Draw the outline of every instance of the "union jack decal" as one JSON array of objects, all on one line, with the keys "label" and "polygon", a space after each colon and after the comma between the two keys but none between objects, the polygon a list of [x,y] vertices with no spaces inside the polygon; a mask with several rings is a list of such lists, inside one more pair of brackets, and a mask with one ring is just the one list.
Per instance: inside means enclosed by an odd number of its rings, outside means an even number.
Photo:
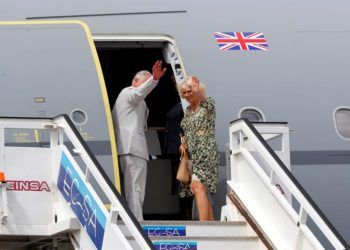
[{"label": "union jack decal", "polygon": [[262,32],[215,32],[215,37],[221,51],[222,50],[268,50],[268,45],[266,40]]}]

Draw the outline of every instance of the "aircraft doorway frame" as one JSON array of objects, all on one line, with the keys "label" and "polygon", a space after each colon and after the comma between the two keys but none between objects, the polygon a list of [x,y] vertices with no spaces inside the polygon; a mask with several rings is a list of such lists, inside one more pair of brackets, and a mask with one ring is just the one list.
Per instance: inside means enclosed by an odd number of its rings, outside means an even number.
[{"label": "aircraft doorway frame", "polygon": [[[159,49],[159,51],[162,56],[162,60],[169,65],[168,72],[171,68],[171,74],[175,79],[177,84],[181,83],[185,78],[186,74],[181,57],[174,39],[165,35],[136,35],[134,34],[130,35],[124,34],[116,35],[94,34],[93,39],[95,46],[98,51],[109,50],[113,51],[115,49],[116,51],[139,49]],[[155,140],[151,135],[150,140],[149,149],[150,155],[157,157],[151,159],[157,159],[158,154],[160,162],[165,159],[160,147],[164,143],[159,143],[162,136],[157,135],[158,140]],[[145,202],[144,213],[148,214],[149,216],[162,214],[162,212],[173,214],[173,210],[167,209],[167,205],[162,206],[165,209],[160,212],[161,205],[158,210],[151,207],[147,201],[147,197],[145,197]],[[110,110],[112,107],[115,96],[111,93],[110,98]],[[160,163],[156,163],[152,165],[155,170]],[[188,103],[180,98],[183,106]],[[108,84],[107,89],[113,86],[106,80]],[[121,68],[116,68],[117,72],[119,70],[123,72]],[[154,127],[158,129],[162,127]],[[160,145],[157,147],[152,145],[156,145]],[[121,179],[119,183],[123,183]],[[150,190],[154,190],[153,186]],[[124,84],[121,80],[120,83]],[[103,64],[103,61],[99,62]],[[157,133],[163,133],[158,131]]]},{"label": "aircraft doorway frame", "polygon": [[177,83],[179,83],[185,79],[187,75],[186,72],[183,61],[181,57],[175,41],[173,38],[167,35],[156,35],[134,34],[125,34],[111,35],[97,34],[93,34],[92,37],[95,42],[146,42],[144,43],[151,42],[160,42],[167,43],[163,48],[163,53],[166,63],[171,64]]}]

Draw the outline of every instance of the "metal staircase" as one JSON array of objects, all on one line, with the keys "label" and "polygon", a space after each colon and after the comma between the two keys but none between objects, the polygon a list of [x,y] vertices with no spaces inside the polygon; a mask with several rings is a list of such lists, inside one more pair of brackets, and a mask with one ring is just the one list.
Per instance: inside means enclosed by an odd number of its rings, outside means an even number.
[{"label": "metal staircase", "polygon": [[[28,249],[35,244],[39,249],[47,245],[55,246],[68,238],[75,249],[113,249],[117,246],[121,249],[133,249],[128,240],[123,234],[116,221],[122,221],[135,240],[137,247],[141,249],[149,249],[153,247],[152,243],[144,233],[141,227],[128,209],[123,199],[116,190],[66,114],[52,119],[34,119],[0,118],[0,172],[4,173],[6,179],[1,182],[0,212],[1,216],[0,235],[0,249]],[[24,130],[40,130],[40,134],[46,134],[49,139],[38,144],[17,144],[13,145],[6,142],[9,133]]]},{"label": "metal staircase", "polygon": [[[230,128],[230,160],[227,202],[222,209],[221,220],[216,222],[178,221],[145,221],[140,224],[135,219],[101,167],[67,116],[63,115],[52,119],[10,118],[0,118],[0,174],[0,192],[0,249],[125,249],[157,249],[161,250],[178,249],[287,249],[348,249],[349,247],[288,170],[289,154],[288,128],[285,124],[281,126],[277,124],[251,124],[245,120],[234,121]],[[39,130],[48,139],[36,144],[8,143],[8,133],[24,130]],[[283,146],[275,152],[266,141],[282,136]],[[324,244],[309,226],[308,221],[309,217],[329,243]]]},{"label": "metal staircase", "polygon": [[[349,249],[349,245],[337,231],[296,179],[290,172],[289,141],[289,129],[285,123],[259,123],[251,124],[247,119],[240,119],[232,122],[229,130],[230,140],[230,175],[228,182],[228,195],[227,204],[222,210],[222,216],[229,220],[235,217],[232,211],[236,209],[247,219],[258,234],[274,249]],[[280,144],[276,146],[276,141],[269,144],[268,141],[280,138]]]}]

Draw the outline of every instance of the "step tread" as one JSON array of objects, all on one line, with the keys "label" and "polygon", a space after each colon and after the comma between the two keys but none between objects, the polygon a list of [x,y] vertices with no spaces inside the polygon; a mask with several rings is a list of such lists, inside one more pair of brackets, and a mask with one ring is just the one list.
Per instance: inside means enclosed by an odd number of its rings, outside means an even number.
[{"label": "step tread", "polygon": [[210,226],[228,226],[241,225],[245,225],[248,223],[244,221],[140,221],[141,225],[145,226],[146,225],[182,225],[189,226],[187,225],[203,226],[201,225]]},{"label": "step tread", "polygon": [[[226,236],[222,237],[218,236],[197,236],[193,237],[185,236],[174,236],[176,237],[170,236],[149,236],[152,242],[153,241],[203,241],[251,241],[257,241],[259,237],[255,236],[232,236],[228,237]],[[127,236],[126,238],[131,240],[134,239],[132,236]]]}]

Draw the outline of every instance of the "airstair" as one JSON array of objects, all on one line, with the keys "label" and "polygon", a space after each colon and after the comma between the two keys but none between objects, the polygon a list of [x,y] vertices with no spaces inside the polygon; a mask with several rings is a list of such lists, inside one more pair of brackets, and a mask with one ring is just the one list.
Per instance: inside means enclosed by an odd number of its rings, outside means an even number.
[{"label": "airstair", "polygon": [[[66,114],[52,119],[32,119],[0,118],[0,171],[6,176],[1,185],[0,216],[0,249],[42,249],[47,246],[55,247],[62,245],[62,250],[67,248],[59,242],[65,242],[69,239],[74,249],[134,249],[122,232],[116,221],[122,221],[140,249],[149,249],[153,247],[152,243],[144,233],[140,225],[133,216],[112,184],[70,120]],[[38,145],[15,144],[7,143],[7,136],[15,130],[18,134],[22,130],[34,130],[48,137],[47,143],[42,142]]]},{"label": "airstair", "polygon": [[[230,161],[227,202],[222,209],[221,221],[209,222],[187,221],[144,221],[139,225],[127,207],[124,200],[116,190],[70,120],[65,114],[52,119],[10,118],[0,118],[0,249],[162,249],[272,249],[345,249],[350,248],[290,173],[288,169],[289,159],[289,130],[286,124],[252,124],[243,119],[235,121],[230,125]],[[46,140],[36,144],[9,143],[8,137],[12,132],[20,133],[21,130],[34,130],[45,136]],[[282,146],[274,151],[267,142],[282,137]],[[308,226],[311,219],[312,227]]]}]

